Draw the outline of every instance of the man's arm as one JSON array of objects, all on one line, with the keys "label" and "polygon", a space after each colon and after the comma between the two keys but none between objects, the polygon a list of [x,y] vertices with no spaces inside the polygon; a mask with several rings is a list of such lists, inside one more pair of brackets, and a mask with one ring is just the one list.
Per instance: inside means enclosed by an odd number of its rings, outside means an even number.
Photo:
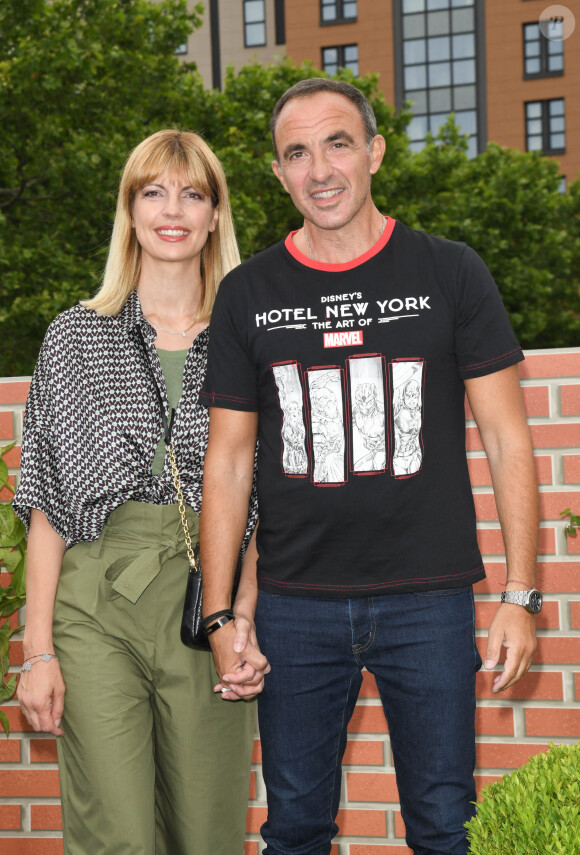
[{"label": "man's arm", "polygon": [[[210,425],[208,449],[205,456],[202,508],[200,519],[200,543],[203,584],[203,609],[206,616],[230,607],[234,576],[240,548],[247,524],[249,500],[252,486],[258,418],[257,413],[214,408],[210,408]],[[218,675],[221,681],[224,674],[232,675],[237,674],[236,693],[239,697],[250,697],[255,694],[267,665],[267,661],[256,647],[247,646],[241,654],[234,651],[236,633],[234,622],[229,622],[209,636]]]},{"label": "man's arm", "polygon": [[[496,503],[506,551],[507,569],[506,590],[519,590],[534,586],[535,580],[539,522],[539,500],[531,439],[526,419],[516,365],[483,377],[464,380],[470,406],[477,423],[490,466]],[[512,604],[500,604],[489,631],[487,651],[484,666],[489,670],[495,668],[499,660],[502,644],[507,650],[504,671],[494,679],[493,690],[496,694],[518,681],[530,666],[536,646],[534,617],[521,606]]]}]

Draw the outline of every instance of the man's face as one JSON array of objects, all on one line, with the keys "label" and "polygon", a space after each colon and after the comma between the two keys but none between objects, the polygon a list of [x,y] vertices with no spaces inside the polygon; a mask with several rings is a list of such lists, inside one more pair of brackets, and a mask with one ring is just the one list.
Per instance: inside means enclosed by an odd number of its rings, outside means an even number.
[{"label": "man's face", "polygon": [[385,148],[384,138],[377,135],[367,147],[362,118],[356,106],[345,95],[329,92],[319,92],[313,95],[292,99],[282,109],[276,127],[275,135],[279,161],[273,161],[273,170],[291,197],[294,204],[307,221],[318,228],[336,230],[350,224],[361,211],[371,210],[370,179],[380,166]]}]

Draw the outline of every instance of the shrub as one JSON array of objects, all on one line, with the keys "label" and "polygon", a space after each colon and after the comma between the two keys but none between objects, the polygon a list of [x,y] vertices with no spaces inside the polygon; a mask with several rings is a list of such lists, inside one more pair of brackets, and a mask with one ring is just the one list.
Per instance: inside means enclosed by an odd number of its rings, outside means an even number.
[{"label": "shrub", "polygon": [[477,815],[466,824],[471,855],[577,855],[580,851],[580,744],[555,746],[551,744],[549,751],[532,757],[526,765],[485,788],[483,794],[483,801],[478,807]]}]

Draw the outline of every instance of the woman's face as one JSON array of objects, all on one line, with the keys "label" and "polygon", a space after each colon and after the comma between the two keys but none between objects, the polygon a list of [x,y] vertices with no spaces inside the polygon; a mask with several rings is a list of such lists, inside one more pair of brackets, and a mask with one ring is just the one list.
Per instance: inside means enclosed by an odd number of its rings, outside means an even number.
[{"label": "woman's face", "polygon": [[216,228],[218,217],[218,209],[213,207],[210,197],[188,184],[186,177],[163,173],[137,191],[133,205],[132,224],[142,251],[142,266],[152,261],[173,263],[187,262],[199,257],[210,232]]}]

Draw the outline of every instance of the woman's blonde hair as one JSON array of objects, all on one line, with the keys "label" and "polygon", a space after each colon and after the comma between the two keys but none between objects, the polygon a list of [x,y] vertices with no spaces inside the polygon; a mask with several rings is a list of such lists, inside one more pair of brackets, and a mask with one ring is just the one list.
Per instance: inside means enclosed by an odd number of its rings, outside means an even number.
[{"label": "woman's blonde hair", "polygon": [[119,313],[139,279],[141,263],[141,249],[132,226],[132,213],[135,196],[138,191],[166,171],[171,174],[186,177],[189,184],[211,198],[213,207],[219,207],[219,216],[215,230],[209,233],[201,258],[201,271],[203,290],[200,318],[206,319],[210,317],[218,287],[223,277],[240,262],[225,176],[221,163],[202,138],[195,133],[166,128],[145,139],[129,155],[121,179],[110,246],[101,287],[93,298],[82,302],[87,308],[96,310],[98,314],[115,315]]}]

